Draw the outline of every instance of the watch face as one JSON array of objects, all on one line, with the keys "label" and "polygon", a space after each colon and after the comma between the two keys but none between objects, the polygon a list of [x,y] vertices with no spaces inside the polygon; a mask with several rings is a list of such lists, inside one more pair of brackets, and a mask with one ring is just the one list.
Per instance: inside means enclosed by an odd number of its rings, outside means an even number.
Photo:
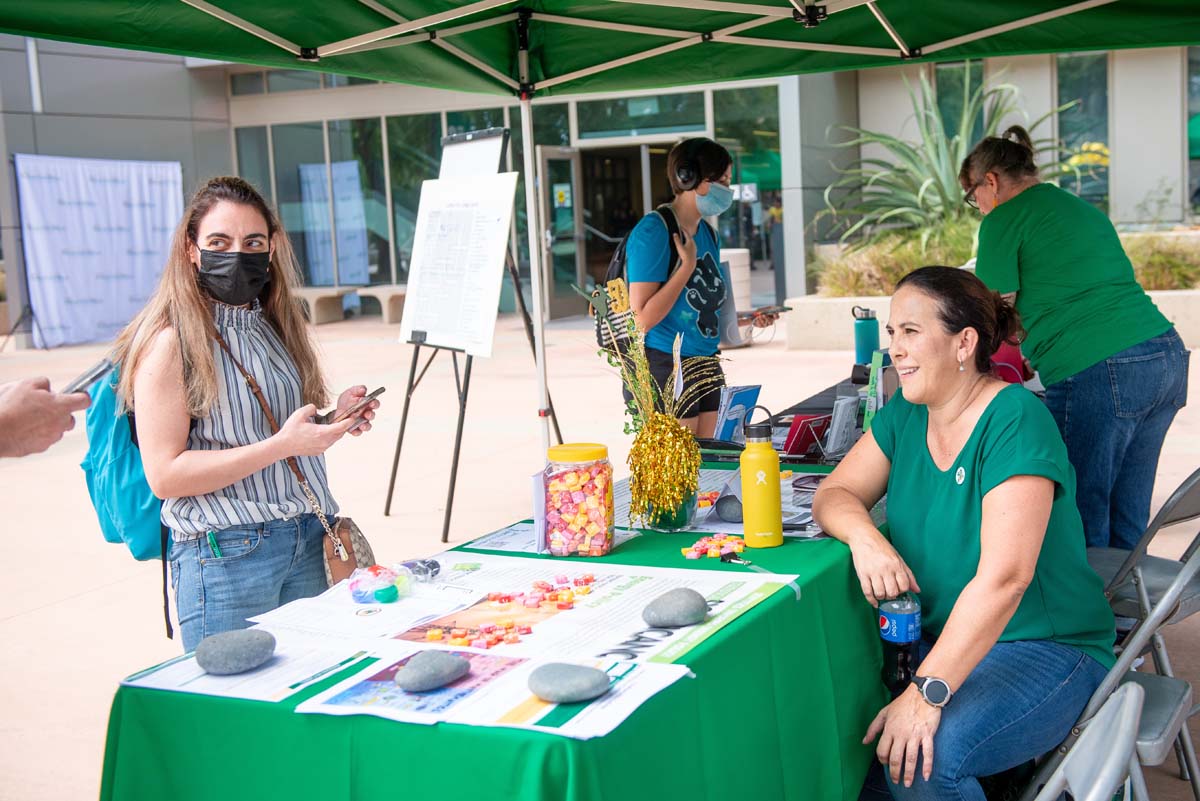
[{"label": "watch face", "polygon": [[950,693],[948,685],[941,679],[932,678],[926,680],[923,689],[923,693],[928,701],[935,706],[939,706],[943,704],[948,700]]}]

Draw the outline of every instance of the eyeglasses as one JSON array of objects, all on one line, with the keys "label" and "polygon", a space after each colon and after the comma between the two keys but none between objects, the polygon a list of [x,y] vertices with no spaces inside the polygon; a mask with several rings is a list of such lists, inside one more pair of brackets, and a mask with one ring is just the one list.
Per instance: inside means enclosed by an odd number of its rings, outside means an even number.
[{"label": "eyeglasses", "polygon": [[983,180],[972,185],[968,190],[964,196],[964,203],[974,210],[979,210],[978,202],[975,196],[977,189],[983,184]]}]

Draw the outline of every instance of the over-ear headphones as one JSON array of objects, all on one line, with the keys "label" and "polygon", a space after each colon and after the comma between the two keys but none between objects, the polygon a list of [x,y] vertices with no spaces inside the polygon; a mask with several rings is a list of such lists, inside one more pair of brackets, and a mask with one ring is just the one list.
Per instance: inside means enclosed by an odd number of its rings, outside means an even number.
[{"label": "over-ear headphones", "polygon": [[675,179],[680,191],[694,190],[701,183],[699,163],[692,157],[697,142],[704,141],[699,139],[689,139],[681,143],[681,151],[675,167]]}]

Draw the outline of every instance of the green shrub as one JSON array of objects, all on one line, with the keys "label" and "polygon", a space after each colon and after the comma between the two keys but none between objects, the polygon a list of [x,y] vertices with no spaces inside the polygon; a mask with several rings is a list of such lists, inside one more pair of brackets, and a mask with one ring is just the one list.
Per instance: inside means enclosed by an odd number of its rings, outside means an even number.
[{"label": "green shrub", "polygon": [[911,271],[926,265],[960,266],[974,255],[978,223],[977,219],[959,218],[925,229],[897,230],[860,247],[844,249],[838,257],[818,258],[813,266],[817,276],[818,294],[837,297],[856,296],[886,296],[892,294],[897,282]]},{"label": "green shrub", "polygon": [[1147,290],[1172,290],[1200,288],[1200,237],[1153,233],[1122,235],[1122,243],[1133,265],[1138,282]]}]

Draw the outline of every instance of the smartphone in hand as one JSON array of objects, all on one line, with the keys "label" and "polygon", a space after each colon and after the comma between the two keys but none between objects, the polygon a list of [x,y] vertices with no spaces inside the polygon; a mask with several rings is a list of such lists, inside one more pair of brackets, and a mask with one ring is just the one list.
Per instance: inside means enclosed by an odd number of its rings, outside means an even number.
[{"label": "smartphone in hand", "polygon": [[64,395],[87,391],[93,384],[114,368],[111,360],[105,358],[90,368],[71,382],[58,393]]},{"label": "smartphone in hand", "polygon": [[314,418],[314,422],[321,424],[330,424],[342,421],[351,417],[357,416],[374,400],[385,392],[385,387],[380,387],[365,396],[358,402],[339,414],[334,410],[318,415]]}]

